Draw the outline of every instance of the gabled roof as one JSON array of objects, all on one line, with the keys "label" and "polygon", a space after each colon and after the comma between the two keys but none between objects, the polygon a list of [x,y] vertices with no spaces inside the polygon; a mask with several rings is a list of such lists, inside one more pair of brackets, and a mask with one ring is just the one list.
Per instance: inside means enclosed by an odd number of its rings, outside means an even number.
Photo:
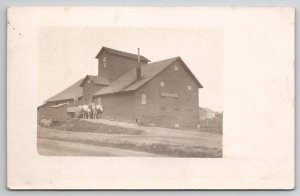
[{"label": "gabled roof", "polygon": [[50,106],[53,108],[57,108],[68,104],[66,103],[61,103],[61,104]]},{"label": "gabled roof", "polygon": [[83,78],[78,81],[64,90],[57,94],[45,101],[48,102],[64,100],[67,100],[74,99],[75,96],[78,97],[78,98],[83,96],[82,86],[81,88],[80,85],[82,82],[84,78]]},{"label": "gabled roof", "polygon": [[[138,59],[138,55],[126,52],[121,51],[106,47],[102,47],[101,49],[95,58],[99,58],[99,57],[103,51],[105,51],[111,54],[112,54],[125,57],[137,60]],[[140,60],[146,62],[150,62],[150,60],[145,57],[141,55],[140,56]]]},{"label": "gabled roof", "polygon": [[218,113],[209,108],[205,107],[199,107],[199,111],[200,110],[211,113]]},{"label": "gabled roof", "polygon": [[97,76],[87,75],[81,83],[80,85],[82,88],[82,86],[85,82],[88,78],[89,79],[95,84],[99,85],[103,85],[107,86],[111,84],[106,78],[99,76]]},{"label": "gabled roof", "polygon": [[95,93],[95,96],[100,95],[111,94],[115,93],[133,91],[138,89],[154,78],[160,73],[175,62],[175,61],[180,60],[183,64],[184,66],[192,76],[200,88],[202,88],[202,86],[185,64],[181,59],[180,57],[176,57],[168,59],[148,64],[141,66],[142,71],[142,77],[140,80],[136,80],[137,76],[136,75],[136,69],[133,69],[112,83],[110,86],[103,88]]}]

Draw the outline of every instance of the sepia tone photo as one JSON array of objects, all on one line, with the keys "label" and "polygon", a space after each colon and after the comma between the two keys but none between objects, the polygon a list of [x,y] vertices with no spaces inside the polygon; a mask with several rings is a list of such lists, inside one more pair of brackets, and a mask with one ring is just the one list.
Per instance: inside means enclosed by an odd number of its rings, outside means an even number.
[{"label": "sepia tone photo", "polygon": [[7,11],[7,188],[12,189],[97,189],[102,190],[159,189],[163,190],[228,189],[293,189],[295,185],[295,93],[295,9],[291,7],[10,7]]},{"label": "sepia tone photo", "polygon": [[223,32],[219,29],[125,28],[89,28],[45,27],[39,33],[38,99],[40,104],[37,108],[37,150],[40,155],[55,156],[99,156],[132,157],[177,157],[222,158],[222,125],[223,121],[222,100],[222,68]]}]

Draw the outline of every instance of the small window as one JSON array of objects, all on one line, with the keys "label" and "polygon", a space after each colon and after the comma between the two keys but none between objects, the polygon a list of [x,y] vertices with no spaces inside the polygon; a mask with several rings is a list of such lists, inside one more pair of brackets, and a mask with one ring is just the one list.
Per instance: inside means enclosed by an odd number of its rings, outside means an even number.
[{"label": "small window", "polygon": [[166,108],[164,107],[159,108],[162,110],[166,110]]},{"label": "small window", "polygon": [[179,108],[175,108],[176,111],[179,111]]},{"label": "small window", "polygon": [[91,83],[91,80],[88,80],[88,83]]},{"label": "small window", "polygon": [[174,70],[177,71],[178,71],[178,66],[174,66]]},{"label": "small window", "polygon": [[165,85],[165,84],[162,80],[160,83],[161,88],[162,87],[166,86]]},{"label": "small window", "polygon": [[106,57],[103,57],[103,66],[105,69],[107,65],[106,62]]},{"label": "small window", "polygon": [[141,94],[141,104],[146,104],[146,94]]},{"label": "small window", "polygon": [[177,123],[175,124],[174,125],[175,128],[179,128],[181,126]]},{"label": "small window", "polygon": [[188,90],[192,90],[192,87],[190,86],[188,86]]}]

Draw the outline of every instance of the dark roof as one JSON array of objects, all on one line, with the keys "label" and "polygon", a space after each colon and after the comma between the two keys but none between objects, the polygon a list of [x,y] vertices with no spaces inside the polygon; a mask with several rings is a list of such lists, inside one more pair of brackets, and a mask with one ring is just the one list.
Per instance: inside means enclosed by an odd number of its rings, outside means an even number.
[{"label": "dark roof", "polygon": [[[126,52],[121,51],[106,47],[102,47],[101,49],[95,58],[99,58],[99,57],[103,51],[105,51],[111,54],[112,54],[125,57],[138,60],[138,55],[136,54],[134,54]],[[150,60],[145,57],[141,55],[140,56],[140,60],[146,62],[150,62]]]},{"label": "dark roof", "polygon": [[66,100],[73,99],[76,95],[78,98],[83,96],[82,87],[80,87],[80,85],[84,79],[85,78],[83,78],[78,81],[64,90],[57,94],[45,101],[48,102],[63,100]]},{"label": "dark roof", "polygon": [[103,88],[95,93],[95,96],[100,95],[111,94],[115,93],[132,91],[136,90],[154,78],[160,73],[173,63],[178,60],[181,60],[186,68],[187,68],[192,75],[192,76],[196,81],[199,86],[199,88],[202,88],[202,86],[185,64],[181,59],[180,57],[176,57],[168,59],[152,63],[141,66],[142,72],[142,77],[140,80],[136,80],[137,76],[136,75],[136,69],[133,69],[112,83],[110,86]]},{"label": "dark roof", "polygon": [[106,78],[99,76],[97,76],[87,75],[81,83],[80,86],[82,86],[87,79],[90,79],[94,84],[103,85],[107,86],[111,84]]}]

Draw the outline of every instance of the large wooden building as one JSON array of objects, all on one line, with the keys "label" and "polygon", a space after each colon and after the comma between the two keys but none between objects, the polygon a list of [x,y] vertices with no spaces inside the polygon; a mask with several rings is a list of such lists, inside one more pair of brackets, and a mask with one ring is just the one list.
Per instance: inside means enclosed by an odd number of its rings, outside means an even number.
[{"label": "large wooden building", "polygon": [[72,113],[68,112],[68,108],[79,105],[88,104],[92,102],[103,105],[104,110],[102,118],[114,120],[130,122],[137,122],[144,125],[178,128],[195,128],[199,122],[199,114],[198,99],[199,101],[198,89],[203,87],[180,57],[176,57],[160,61],[150,63],[150,60],[142,56],[112,49],[104,46],[97,55],[98,63],[98,76],[88,75],[78,81],[74,84],[63,91],[45,101],[45,104],[38,108],[38,118],[50,118],[53,120],[63,120],[72,117]]}]

